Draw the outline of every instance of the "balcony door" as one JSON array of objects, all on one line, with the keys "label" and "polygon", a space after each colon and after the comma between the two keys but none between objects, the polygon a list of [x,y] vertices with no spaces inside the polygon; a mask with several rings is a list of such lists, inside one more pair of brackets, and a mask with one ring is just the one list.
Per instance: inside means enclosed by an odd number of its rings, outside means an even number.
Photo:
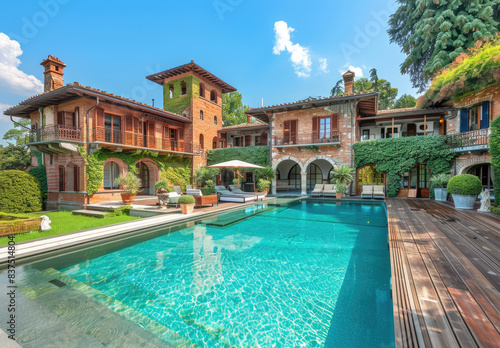
[{"label": "balcony door", "polygon": [[294,144],[296,143],[297,135],[297,125],[298,121],[296,120],[289,120],[284,122],[284,139],[285,145],[288,144]]},{"label": "balcony door", "polygon": [[121,121],[121,117],[119,116],[109,114],[105,113],[104,118],[105,138],[105,142],[114,143],[120,143]]}]

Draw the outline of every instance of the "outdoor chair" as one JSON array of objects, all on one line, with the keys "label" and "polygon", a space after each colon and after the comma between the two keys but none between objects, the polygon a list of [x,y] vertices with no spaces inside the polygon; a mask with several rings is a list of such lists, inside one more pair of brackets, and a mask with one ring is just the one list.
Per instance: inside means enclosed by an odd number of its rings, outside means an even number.
[{"label": "outdoor chair", "polygon": [[316,184],[312,192],[311,191],[311,196],[322,196],[323,194],[323,190],[325,185],[323,184]]},{"label": "outdoor chair", "polygon": [[367,198],[372,199],[373,197],[373,186],[375,185],[363,185],[362,188],[361,198]]},{"label": "outdoor chair", "polygon": [[192,185],[186,185],[186,191],[189,190],[193,189],[192,188]]},{"label": "outdoor chair", "polygon": [[373,188],[373,197],[374,199],[377,198],[385,199],[385,186],[383,185],[374,185]]},{"label": "outdoor chair", "polygon": [[169,195],[169,204],[175,204],[176,206],[176,208],[179,204],[179,198],[182,196],[175,192],[170,192]]},{"label": "outdoor chair", "polygon": [[[246,192],[242,191],[238,185],[229,185],[229,188],[233,193],[238,194],[248,195],[252,195],[252,193],[250,192]],[[265,195],[262,193],[255,193],[256,200],[261,200],[265,198]]]},{"label": "outdoor chair", "polygon": [[235,202],[244,203],[250,201],[252,201],[256,199],[256,195],[249,195],[237,194],[232,192],[228,190],[223,186],[214,186],[215,191],[219,196],[219,200],[222,202]]},{"label": "outdoor chair", "polygon": [[325,184],[324,187],[323,192],[323,196],[336,196],[336,185],[334,184]]},{"label": "outdoor chair", "polygon": [[177,194],[182,195],[182,191],[180,186],[174,186],[174,190]]}]

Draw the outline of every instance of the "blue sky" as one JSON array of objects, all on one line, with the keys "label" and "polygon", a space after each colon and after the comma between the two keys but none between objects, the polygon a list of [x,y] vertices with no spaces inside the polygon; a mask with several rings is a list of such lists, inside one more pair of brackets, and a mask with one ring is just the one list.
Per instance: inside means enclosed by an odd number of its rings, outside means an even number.
[{"label": "blue sky", "polygon": [[[64,77],[65,83],[76,82],[150,104],[154,97],[156,106],[162,105],[162,87],[145,79],[146,75],[183,64],[192,60],[238,89],[243,96],[243,102],[252,107],[260,106],[262,97],[265,105],[290,102],[309,97],[327,96],[331,88],[341,77],[340,72],[352,67],[367,78],[369,69],[376,66],[380,77],[388,79],[401,95],[405,93],[416,95],[407,75],[400,75],[399,66],[404,59],[399,47],[389,43],[387,32],[387,18],[396,8],[395,1],[354,0],[349,2],[341,1],[266,1],[234,0],[113,2],[109,1],[41,0],[3,3],[0,15],[0,58],[0,111],[40,92],[43,75],[40,62],[51,54],[61,59],[67,66]],[[0,117],[0,138],[11,125],[6,116]]]}]

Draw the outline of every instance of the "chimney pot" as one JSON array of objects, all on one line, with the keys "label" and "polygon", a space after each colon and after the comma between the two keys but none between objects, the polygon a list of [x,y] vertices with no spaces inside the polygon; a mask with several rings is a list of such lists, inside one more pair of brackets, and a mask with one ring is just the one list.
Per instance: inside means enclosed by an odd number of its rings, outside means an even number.
[{"label": "chimney pot", "polygon": [[46,59],[41,62],[41,65],[45,68],[44,73],[44,92],[49,92],[64,86],[64,82],[63,77],[64,73],[63,70],[66,66],[61,60],[56,57],[49,55]]},{"label": "chimney pot", "polygon": [[355,75],[355,73],[349,70],[342,75],[342,76],[344,80],[344,95],[347,96],[353,95],[353,87]]}]

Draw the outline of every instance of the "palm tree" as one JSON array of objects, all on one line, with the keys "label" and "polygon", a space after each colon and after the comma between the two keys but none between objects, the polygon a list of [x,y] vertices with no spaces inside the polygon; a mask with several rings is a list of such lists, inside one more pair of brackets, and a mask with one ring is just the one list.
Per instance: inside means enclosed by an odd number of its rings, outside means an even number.
[{"label": "palm tree", "polygon": [[343,79],[341,79],[337,81],[336,85],[332,88],[331,92],[331,96],[339,96],[343,95]]},{"label": "palm tree", "polygon": [[338,183],[342,184],[346,186],[351,182],[354,180],[354,175],[355,169],[349,167],[345,165],[340,165],[342,166],[334,166],[331,175],[330,174],[331,183]]}]

